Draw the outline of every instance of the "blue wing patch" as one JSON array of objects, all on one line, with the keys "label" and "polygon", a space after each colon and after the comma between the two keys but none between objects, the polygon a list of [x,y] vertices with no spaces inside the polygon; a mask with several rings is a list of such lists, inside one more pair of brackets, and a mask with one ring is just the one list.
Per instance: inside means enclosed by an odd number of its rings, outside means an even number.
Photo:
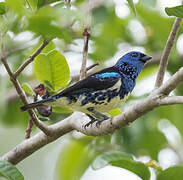
[{"label": "blue wing patch", "polygon": [[115,72],[104,72],[106,73],[96,74],[95,77],[98,78],[120,78],[121,77],[119,73]]}]

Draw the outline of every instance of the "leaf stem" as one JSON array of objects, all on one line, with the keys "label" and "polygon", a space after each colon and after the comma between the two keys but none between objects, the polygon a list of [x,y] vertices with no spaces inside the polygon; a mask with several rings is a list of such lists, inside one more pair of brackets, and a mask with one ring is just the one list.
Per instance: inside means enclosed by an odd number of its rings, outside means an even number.
[{"label": "leaf stem", "polygon": [[152,167],[157,170],[159,171],[163,171],[162,167],[158,165],[156,161],[154,160],[150,160],[150,161],[146,163],[147,168],[148,167]]}]

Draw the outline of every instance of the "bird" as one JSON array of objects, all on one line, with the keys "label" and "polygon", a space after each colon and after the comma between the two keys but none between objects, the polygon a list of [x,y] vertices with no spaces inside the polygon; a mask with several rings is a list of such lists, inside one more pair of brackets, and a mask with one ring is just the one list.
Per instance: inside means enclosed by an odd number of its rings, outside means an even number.
[{"label": "bird", "polygon": [[126,100],[129,96],[134,88],[136,84],[136,80],[138,76],[143,68],[146,62],[150,60],[152,57],[138,51],[130,51],[124,55],[118,60],[114,66],[103,69],[90,75],[84,79],[79,81],[73,85],[56,94],[41,100],[22,106],[20,110],[24,111],[44,105],[51,106],[65,106],[69,108],[74,111],[79,111],[85,113],[91,120],[84,126],[86,127],[90,126],[96,121],[98,126],[105,120],[109,119],[109,116],[105,113],[120,106],[120,104]]}]

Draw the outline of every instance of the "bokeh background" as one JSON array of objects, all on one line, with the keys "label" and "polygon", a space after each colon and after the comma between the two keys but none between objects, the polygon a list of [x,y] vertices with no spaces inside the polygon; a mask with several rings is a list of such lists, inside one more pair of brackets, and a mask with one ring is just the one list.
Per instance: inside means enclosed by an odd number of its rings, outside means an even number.
[{"label": "bokeh background", "polygon": [[[83,43],[83,38],[82,33],[85,27],[89,25],[91,29],[91,37],[89,43],[89,52],[87,66],[97,62],[101,64],[92,70],[94,71],[107,66],[111,66],[125,53],[131,50],[139,50],[145,53],[153,56],[154,63],[147,66],[143,71],[138,79],[136,88],[127,102],[121,105],[121,111],[147,96],[154,86],[159,60],[173,23],[174,19],[167,16],[165,12],[164,8],[182,4],[180,0],[169,1],[165,0],[134,0],[137,13],[136,17],[125,0],[91,0],[90,2],[83,0],[71,0],[71,7],[67,7],[64,0],[40,0],[36,1],[6,0],[8,7],[5,14],[1,12],[0,19],[0,32],[8,30],[5,39],[5,44],[6,50],[9,54],[8,58],[8,62],[14,71],[22,64],[40,44],[43,38],[54,38],[45,51],[46,52],[55,48],[66,58],[70,69],[70,78],[79,74],[82,59]],[[140,118],[129,126],[117,131],[112,136],[94,137],[88,137],[76,132],[72,132],[62,137],[56,141],[44,147],[21,162],[17,165],[18,169],[22,172],[26,180],[77,180],[122,179],[137,180],[141,178],[124,169],[111,166],[107,166],[99,170],[94,171],[91,167],[92,161],[99,155],[105,152],[117,151],[131,153],[137,161],[141,161],[145,163],[151,160],[156,160],[163,169],[179,164],[183,163],[183,123],[182,118],[183,114],[183,105],[176,105],[157,108]],[[6,71],[0,61],[0,155],[6,153],[23,140],[27,124],[29,119],[27,113],[20,112],[19,108],[21,103],[10,81]],[[181,26],[177,38],[177,40],[172,50],[168,67],[165,77],[165,80],[178,70],[183,64],[183,26]],[[19,78],[21,84],[27,82],[33,87],[37,86],[40,82],[35,76],[33,64],[30,64],[23,72]],[[52,114],[49,121],[45,122],[47,124],[52,124],[68,116],[70,114],[62,112]],[[182,84],[172,93],[178,95],[183,95]],[[151,180],[155,180],[155,170],[151,167]],[[33,128],[32,136],[38,132],[37,128]],[[88,11],[92,11],[90,17]]]}]

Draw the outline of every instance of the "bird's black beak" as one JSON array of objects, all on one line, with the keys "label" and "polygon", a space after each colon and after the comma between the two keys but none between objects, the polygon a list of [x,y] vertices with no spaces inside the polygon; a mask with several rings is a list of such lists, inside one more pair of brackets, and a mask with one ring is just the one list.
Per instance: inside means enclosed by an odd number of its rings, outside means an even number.
[{"label": "bird's black beak", "polygon": [[149,60],[153,58],[152,57],[147,55],[144,55],[144,56],[140,58],[140,62],[141,61],[145,63]]}]

